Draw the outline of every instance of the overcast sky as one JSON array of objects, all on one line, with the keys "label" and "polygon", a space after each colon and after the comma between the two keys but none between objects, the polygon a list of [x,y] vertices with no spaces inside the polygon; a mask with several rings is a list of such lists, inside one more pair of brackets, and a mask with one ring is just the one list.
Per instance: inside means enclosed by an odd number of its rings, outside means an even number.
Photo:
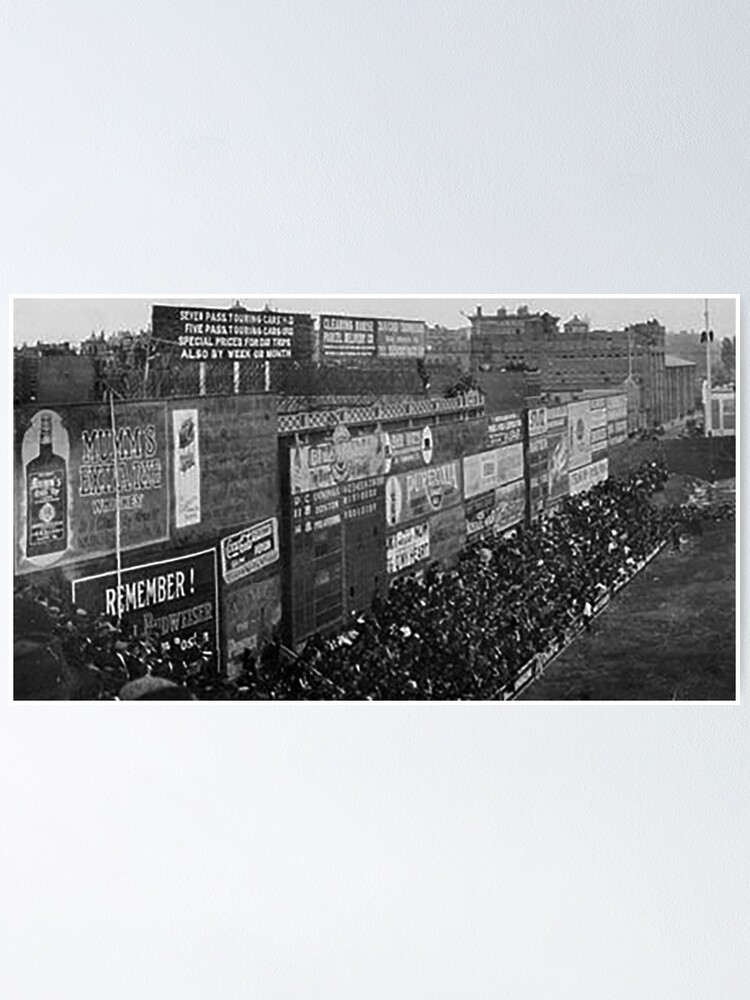
[{"label": "overcast sky", "polygon": [[[656,316],[669,330],[702,329],[704,304],[703,298],[555,298],[520,296],[501,298],[482,296],[447,298],[430,297],[336,298],[298,298],[268,295],[260,298],[241,296],[191,298],[183,296],[176,300],[185,305],[199,304],[228,307],[238,298],[250,309],[263,308],[268,302],[273,308],[319,314],[325,312],[424,319],[428,324],[458,327],[467,323],[466,314],[473,312],[479,302],[487,314],[501,306],[514,310],[521,303],[528,304],[532,311],[549,311],[564,320],[575,314],[588,316],[594,328],[615,328]],[[173,301],[167,296],[146,298],[19,298],[14,301],[14,340],[15,344],[66,341],[77,342],[88,337],[92,331],[140,330],[150,322],[151,303]],[[709,299],[710,324],[718,337],[735,335],[735,300],[731,298]]]}]

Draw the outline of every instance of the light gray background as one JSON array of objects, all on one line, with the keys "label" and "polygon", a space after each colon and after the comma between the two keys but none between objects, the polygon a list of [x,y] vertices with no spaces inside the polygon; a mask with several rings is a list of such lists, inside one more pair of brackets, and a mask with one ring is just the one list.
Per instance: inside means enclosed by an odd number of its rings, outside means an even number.
[{"label": "light gray background", "polygon": [[[2,705],[1,736],[4,933],[3,983],[9,997],[140,998],[463,998],[709,1000],[745,997],[748,979],[748,727],[746,707],[589,705],[330,705],[232,706]],[[748,292],[748,7],[742,0],[613,4],[537,2],[145,4],[11,3],[0,14],[2,279],[7,293],[481,292],[580,293]]]}]

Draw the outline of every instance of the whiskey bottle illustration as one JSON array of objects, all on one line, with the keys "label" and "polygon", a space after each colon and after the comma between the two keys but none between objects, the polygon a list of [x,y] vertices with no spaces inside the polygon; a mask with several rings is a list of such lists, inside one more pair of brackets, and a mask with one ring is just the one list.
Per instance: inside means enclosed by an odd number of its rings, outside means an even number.
[{"label": "whiskey bottle illustration", "polygon": [[40,420],[39,447],[38,455],[26,464],[27,529],[26,555],[28,559],[64,551],[68,546],[67,529],[67,465],[65,459],[53,451],[52,426],[52,414],[42,413]]}]

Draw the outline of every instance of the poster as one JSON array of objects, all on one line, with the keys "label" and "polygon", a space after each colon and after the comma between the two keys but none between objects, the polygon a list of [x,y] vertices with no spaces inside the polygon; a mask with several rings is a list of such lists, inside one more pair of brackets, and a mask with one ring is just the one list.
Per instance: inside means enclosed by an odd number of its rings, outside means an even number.
[{"label": "poster", "polygon": [[331,436],[315,444],[292,446],[289,453],[290,469],[290,490],[293,495],[333,487],[346,481],[368,478],[383,474],[385,466],[384,438],[382,434],[372,433],[353,436],[344,424],[339,424]]},{"label": "poster", "polygon": [[222,575],[225,583],[230,584],[254,573],[278,560],[279,552],[278,521],[273,517],[225,538],[221,540]]},{"label": "poster", "polygon": [[525,509],[525,488],[523,479],[504,486],[498,487],[495,491],[494,514],[494,533],[499,533],[523,520]]},{"label": "poster", "polygon": [[173,460],[175,504],[175,528],[181,528],[200,523],[201,517],[199,437],[198,424],[198,411],[194,409],[173,411],[173,438],[174,456]]},{"label": "poster", "polygon": [[515,480],[522,479],[524,474],[523,457],[523,444],[517,443],[463,458],[464,482],[464,495],[467,499]]},{"label": "poster", "polygon": [[584,492],[591,488],[595,484],[603,481],[608,478],[608,459],[605,458],[581,468],[570,472],[569,483],[569,492],[571,496]]},{"label": "poster", "polygon": [[352,357],[373,356],[375,352],[375,320],[361,317],[330,315],[320,315],[320,335],[321,351],[324,357]]},{"label": "poster", "polygon": [[550,500],[555,500],[568,494],[568,455],[569,447],[567,431],[564,426],[548,434],[548,494]]},{"label": "poster", "polygon": [[245,580],[223,593],[223,604],[225,661],[228,677],[236,676],[240,671],[245,650],[257,654],[270,639],[281,618],[281,583],[278,574],[259,580]]},{"label": "poster", "polygon": [[523,435],[523,423],[521,413],[511,413],[490,415],[487,420],[487,440],[492,448],[498,447],[509,444],[514,444],[522,441]]},{"label": "poster", "polygon": [[569,457],[568,464],[570,471],[591,463],[591,425],[590,404],[589,399],[568,404]]},{"label": "poster", "polygon": [[430,528],[428,522],[423,522],[395,532],[387,537],[387,570],[391,576],[430,558]]},{"label": "poster", "polygon": [[169,538],[169,496],[167,470],[166,411],[164,403],[122,403],[114,405],[114,439],[110,406],[102,404],[72,405],[53,409],[33,406],[15,408],[15,452],[14,456],[15,572],[22,573],[97,557],[116,550],[118,519],[120,547],[124,551]]},{"label": "poster", "polygon": [[215,549],[208,549],[191,555],[162,560],[123,569],[119,587],[115,571],[73,580],[72,587],[74,603],[93,614],[122,619],[125,628],[138,634],[157,635],[165,639],[197,640],[208,645],[218,656],[218,603]]},{"label": "poster", "polygon": [[400,472],[431,464],[435,450],[432,429],[427,425],[421,428],[382,432],[384,451],[384,471],[387,476],[392,472]]},{"label": "poster", "polygon": [[392,527],[462,502],[460,462],[453,461],[407,473],[390,476],[385,482],[386,523]]}]

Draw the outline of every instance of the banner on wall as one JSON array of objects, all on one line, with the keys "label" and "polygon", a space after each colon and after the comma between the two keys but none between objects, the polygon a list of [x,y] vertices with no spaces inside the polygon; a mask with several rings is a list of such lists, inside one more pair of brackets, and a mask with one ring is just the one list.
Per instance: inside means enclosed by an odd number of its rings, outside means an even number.
[{"label": "banner on wall", "polygon": [[142,635],[155,635],[168,640],[177,637],[184,640],[196,639],[209,644],[214,653],[218,655],[218,603],[215,549],[209,549],[192,555],[163,560],[123,569],[119,587],[115,571],[77,579],[72,582],[73,602],[93,614],[122,619],[126,628]]},{"label": "banner on wall", "polygon": [[608,478],[608,459],[604,458],[587,466],[581,468],[570,472],[569,483],[569,492],[571,496],[581,493],[586,491],[596,484],[602,482]]},{"label": "banner on wall", "polygon": [[373,433],[353,436],[345,425],[339,424],[330,437],[312,445],[294,445],[290,450],[290,487],[292,495],[332,487],[349,480],[371,478],[383,474],[385,469],[385,443],[383,434]]},{"label": "banner on wall", "polygon": [[175,528],[181,528],[200,523],[201,518],[199,434],[197,409],[173,410],[173,455],[175,510]]},{"label": "banner on wall", "polygon": [[554,500],[566,495],[568,491],[568,451],[569,447],[567,430],[563,427],[548,435],[548,494],[550,499]]},{"label": "banner on wall", "polygon": [[523,520],[525,509],[525,491],[524,482],[521,480],[499,487],[495,490],[494,513],[494,529],[496,533],[501,532]]},{"label": "banner on wall", "polygon": [[278,521],[273,517],[225,538],[221,540],[222,575],[225,583],[230,584],[254,573],[278,560],[279,556]]},{"label": "banner on wall", "polygon": [[397,431],[383,431],[382,435],[384,454],[384,471],[387,476],[392,472],[400,472],[413,468],[431,464],[434,452],[434,443],[432,430],[429,425],[419,429],[408,429]]},{"label": "banner on wall", "polygon": [[467,499],[519,479],[523,479],[523,445],[519,443],[498,448],[463,458],[464,482],[464,495]]},{"label": "banner on wall", "polygon": [[523,425],[521,413],[514,413],[497,414],[489,416],[487,422],[487,441],[493,448],[521,442],[523,437]]},{"label": "banner on wall", "polygon": [[391,527],[435,512],[461,502],[461,467],[459,461],[453,461],[407,473],[389,476],[385,484],[386,522]]},{"label": "banner on wall", "polygon": [[430,528],[428,522],[424,522],[396,531],[387,537],[387,572],[392,575],[409,568],[422,561],[430,558]]},{"label": "banner on wall", "polygon": [[19,407],[15,410],[15,452],[14,457],[15,571],[21,573],[110,554],[116,548],[116,508],[119,508],[121,549],[127,550],[169,538],[169,496],[167,471],[166,406],[159,403],[124,403],[114,406],[116,436],[113,440],[110,407],[99,404],[51,408]]},{"label": "banner on wall", "polygon": [[591,463],[591,427],[590,400],[585,400],[568,404],[569,453],[568,464],[569,470],[573,470]]}]

